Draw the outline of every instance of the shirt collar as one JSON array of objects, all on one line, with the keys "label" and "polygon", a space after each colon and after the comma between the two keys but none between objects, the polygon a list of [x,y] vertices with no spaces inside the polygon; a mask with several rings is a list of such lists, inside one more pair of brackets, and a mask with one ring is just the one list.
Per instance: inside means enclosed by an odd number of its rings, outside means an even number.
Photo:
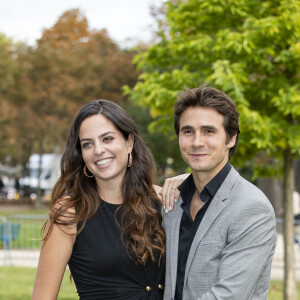
[{"label": "shirt collar", "polygon": [[190,174],[181,184],[178,188],[180,191],[180,192],[183,202],[189,202],[194,193],[196,188],[195,185],[192,174]]},{"label": "shirt collar", "polygon": [[[213,198],[216,194],[218,190],[222,184],[229,172],[230,172],[231,166],[229,162],[226,163],[226,164],[219,172],[204,188],[205,190],[206,188],[212,197]],[[202,199],[201,196],[200,198]]]},{"label": "shirt collar", "polygon": [[[215,195],[230,171],[232,166],[228,161],[226,164],[212,180],[208,183],[206,185],[200,194],[200,199],[205,203],[210,199],[212,199]],[[192,174],[190,174],[181,184],[178,188],[180,191],[183,202],[190,202],[191,199],[196,189]]]}]

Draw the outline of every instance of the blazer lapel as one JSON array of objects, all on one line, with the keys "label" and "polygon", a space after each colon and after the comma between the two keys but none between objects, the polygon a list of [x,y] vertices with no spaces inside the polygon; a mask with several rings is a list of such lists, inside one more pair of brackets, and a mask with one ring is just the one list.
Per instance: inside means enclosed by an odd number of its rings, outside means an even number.
[{"label": "blazer lapel", "polygon": [[193,240],[189,253],[186,266],[184,283],[185,281],[186,283],[187,276],[189,272],[193,258],[197,249],[198,245],[213,223],[214,221],[221,212],[225,207],[225,206],[221,199],[216,199],[216,196],[212,201],[201,222]]},{"label": "blazer lapel", "polygon": [[187,261],[185,273],[184,283],[186,283],[187,276],[189,272],[195,253],[197,249],[198,245],[207,232],[214,222],[215,220],[225,207],[226,207],[224,202],[227,198],[233,185],[237,179],[239,175],[237,171],[232,167],[232,168],[228,175],[225,179],[214,198],[212,200],[202,220],[196,233],[193,241],[191,246]]},{"label": "blazer lapel", "polygon": [[172,295],[175,295],[176,282],[177,272],[178,252],[179,238],[179,233],[181,220],[183,211],[182,212],[181,205],[182,201],[181,197],[180,197],[178,202],[173,212],[172,212],[174,215],[172,219],[172,223],[171,234],[172,241],[170,244],[170,259],[171,265],[170,263],[171,271],[171,285]]}]

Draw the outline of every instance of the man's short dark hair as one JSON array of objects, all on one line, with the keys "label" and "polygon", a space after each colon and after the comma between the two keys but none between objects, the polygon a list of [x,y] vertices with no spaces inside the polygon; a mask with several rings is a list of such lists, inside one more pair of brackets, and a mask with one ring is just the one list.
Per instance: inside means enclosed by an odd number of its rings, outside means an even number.
[{"label": "man's short dark hair", "polygon": [[231,98],[221,91],[215,88],[207,86],[203,83],[200,87],[193,89],[187,89],[180,94],[179,99],[175,105],[174,114],[174,128],[177,136],[179,135],[180,125],[180,119],[182,114],[187,108],[192,107],[206,107],[211,108],[215,110],[223,116],[224,120],[223,125],[225,130],[226,136],[226,143],[228,143],[233,136],[236,135],[236,141],[234,146],[230,149],[229,154],[229,160],[233,154],[234,155],[237,147],[239,132],[239,114],[235,106],[234,102]]}]

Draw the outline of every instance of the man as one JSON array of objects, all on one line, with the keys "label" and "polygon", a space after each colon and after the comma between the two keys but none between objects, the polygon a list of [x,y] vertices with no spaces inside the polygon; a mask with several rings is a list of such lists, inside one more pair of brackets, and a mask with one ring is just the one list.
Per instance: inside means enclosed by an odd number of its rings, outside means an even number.
[{"label": "man", "polygon": [[271,264],[277,240],[274,211],[268,199],[259,189],[243,178],[239,174],[230,164],[229,160],[236,150],[239,133],[238,113],[232,100],[222,92],[214,88],[203,85],[198,88],[184,91],[175,106],[174,119],[174,128],[178,137],[179,145],[182,157],[192,170],[192,174],[179,186],[180,196],[172,211],[164,214],[164,223],[167,239],[165,300],[187,300],[228,299],[233,300],[266,299],[269,287]]}]

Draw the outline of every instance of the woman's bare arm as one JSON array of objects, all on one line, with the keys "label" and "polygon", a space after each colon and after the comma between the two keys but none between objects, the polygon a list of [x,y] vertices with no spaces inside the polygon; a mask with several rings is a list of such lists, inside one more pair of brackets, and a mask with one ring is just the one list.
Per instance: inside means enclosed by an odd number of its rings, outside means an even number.
[{"label": "woman's bare arm", "polygon": [[[77,228],[75,224],[71,226],[66,226],[54,224],[53,228],[46,241],[44,241],[41,248],[39,260],[32,295],[32,300],[56,300],[59,292],[60,287],[66,267],[72,253],[73,246],[76,238],[76,232]],[[49,231],[50,221],[48,219],[45,230],[44,235]]]}]

